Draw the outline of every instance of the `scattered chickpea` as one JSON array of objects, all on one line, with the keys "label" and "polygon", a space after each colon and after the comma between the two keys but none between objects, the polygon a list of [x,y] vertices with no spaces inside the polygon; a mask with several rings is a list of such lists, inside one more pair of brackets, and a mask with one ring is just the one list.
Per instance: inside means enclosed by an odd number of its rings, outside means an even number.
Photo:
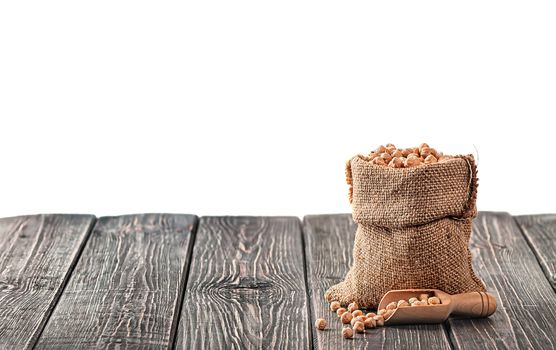
[{"label": "scattered chickpea", "polygon": [[375,314],[377,313],[369,312],[371,313],[367,313],[366,316],[367,318],[371,318],[377,315]]},{"label": "scattered chickpea", "polygon": [[397,308],[397,302],[392,302],[390,303],[386,306],[386,310],[392,310]]},{"label": "scattered chickpea", "polygon": [[339,309],[340,309],[341,306],[339,302],[337,301],[333,301],[330,305],[330,310],[334,312],[335,312]]},{"label": "scattered chickpea", "polygon": [[351,321],[353,317],[351,313],[352,312],[346,312],[341,315],[341,319],[342,323],[347,324]]},{"label": "scattered chickpea", "polygon": [[357,316],[359,317],[353,317],[351,321],[350,320],[350,324],[352,325],[352,328],[356,322],[364,322],[361,318],[361,316]]},{"label": "scattered chickpea", "polygon": [[343,337],[347,339],[351,339],[353,336],[353,330],[351,328],[347,327],[343,329],[342,332]]},{"label": "scattered chickpea", "polygon": [[352,313],[353,317],[357,317],[363,315],[363,311],[359,310],[354,310]]},{"label": "scattered chickpea", "polygon": [[355,310],[359,309],[358,304],[354,302],[353,302],[348,305],[348,311],[351,312],[355,311]]},{"label": "scattered chickpea", "polygon": [[374,319],[376,323],[376,326],[384,326],[384,320],[383,316],[379,315],[373,317],[373,321]]},{"label": "scattered chickpea", "polygon": [[358,321],[354,324],[353,329],[356,331],[354,332],[360,333],[364,332],[365,328],[364,322]]},{"label": "scattered chickpea", "polygon": [[368,317],[364,322],[365,327],[368,328],[375,328],[376,326],[376,319],[375,321],[372,317]]},{"label": "scattered chickpea", "polygon": [[434,296],[435,297],[430,297],[428,300],[428,304],[433,305],[441,304],[441,302],[439,298]]},{"label": "scattered chickpea", "polygon": [[340,317],[346,312],[348,311],[344,308],[342,307],[338,309],[337,308],[336,314],[337,312],[338,317]]},{"label": "scattered chickpea", "polygon": [[315,325],[316,329],[320,330],[324,330],[326,328],[327,324],[326,320],[322,318],[320,318],[316,320]]},{"label": "scattered chickpea", "polygon": [[398,308],[403,307],[407,307],[411,305],[407,302],[409,301],[403,300],[399,300],[397,304],[397,305]]}]

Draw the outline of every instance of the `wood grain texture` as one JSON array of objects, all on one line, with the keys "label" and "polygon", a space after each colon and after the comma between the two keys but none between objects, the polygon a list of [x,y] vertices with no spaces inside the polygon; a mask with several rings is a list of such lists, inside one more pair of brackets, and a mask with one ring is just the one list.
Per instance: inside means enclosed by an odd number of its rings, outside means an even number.
[{"label": "wood grain texture", "polygon": [[51,313],[75,264],[95,220],[94,216],[86,215],[34,215],[0,219],[0,349],[23,349],[32,347]]},{"label": "wood grain texture", "polygon": [[507,213],[483,213],[474,220],[471,248],[474,270],[485,283],[489,292],[496,296],[498,309],[490,318],[476,319],[449,319],[448,323],[453,343],[458,349],[554,349],[556,345],[556,296],[537,261],[536,257],[529,247],[514,219]]},{"label": "wood grain texture", "polygon": [[298,218],[288,217],[205,217],[201,219],[195,244],[179,327],[176,348],[187,349],[305,349],[310,347],[310,336],[307,306],[301,226]]},{"label": "wood grain texture", "polygon": [[356,334],[353,340],[346,340],[342,338],[341,333],[342,326],[336,315],[328,309],[329,305],[324,298],[325,291],[331,286],[343,280],[353,261],[353,249],[356,227],[350,214],[339,214],[337,215],[317,215],[305,216],[303,225],[305,240],[305,245],[308,273],[309,292],[312,312],[312,323],[318,318],[326,318],[330,327],[324,331],[316,331],[313,326],[313,343],[315,349],[392,349],[450,349],[450,343],[442,324],[430,325],[411,325],[384,327],[366,330],[366,335]]},{"label": "wood grain texture", "polygon": [[168,348],[172,342],[172,329],[182,295],[185,270],[189,261],[191,239],[196,223],[197,217],[190,215],[144,214],[115,217],[103,217],[98,220],[69,281],[37,344],[38,349],[113,348]]},{"label": "wood grain texture", "polygon": [[543,215],[538,215],[520,216],[514,217],[521,228],[524,235],[530,246],[533,250],[543,270],[554,290],[556,290],[556,214],[547,214]]}]

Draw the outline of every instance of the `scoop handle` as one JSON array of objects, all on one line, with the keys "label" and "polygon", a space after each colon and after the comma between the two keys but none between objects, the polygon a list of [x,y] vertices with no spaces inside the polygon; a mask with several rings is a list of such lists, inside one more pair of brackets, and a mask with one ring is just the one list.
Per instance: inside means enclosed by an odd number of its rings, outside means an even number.
[{"label": "scoop handle", "polygon": [[452,310],[451,315],[465,317],[487,317],[493,314],[496,309],[496,300],[494,296],[488,293],[482,292],[472,292],[466,293],[451,295]]}]

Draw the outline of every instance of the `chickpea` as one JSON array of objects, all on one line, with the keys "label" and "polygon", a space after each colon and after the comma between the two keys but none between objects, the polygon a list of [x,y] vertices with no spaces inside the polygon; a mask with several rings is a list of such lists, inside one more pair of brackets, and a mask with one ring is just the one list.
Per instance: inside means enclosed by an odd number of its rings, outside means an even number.
[{"label": "chickpea", "polygon": [[316,320],[315,325],[316,329],[320,330],[324,330],[326,327],[327,323],[325,319],[320,318]]},{"label": "chickpea", "polygon": [[405,162],[404,165],[406,167],[413,167],[418,166],[422,164],[421,159],[422,158],[414,157],[408,157]]},{"label": "chickpea", "polygon": [[438,162],[437,158],[433,155],[431,154],[427,156],[424,161],[425,164],[433,164]]},{"label": "chickpea", "polygon": [[407,302],[409,301],[403,300],[399,300],[397,304],[397,305],[398,308],[403,307],[407,307],[411,305]]},{"label": "chickpea", "polygon": [[330,310],[334,312],[335,312],[339,309],[340,309],[341,306],[339,302],[338,301],[334,301],[332,302],[331,302],[330,306]]},{"label": "chickpea", "polygon": [[353,329],[358,333],[363,333],[365,329],[365,326],[363,322],[359,321],[358,321],[354,324]]},{"label": "chickpea", "polygon": [[423,301],[424,299],[425,301],[428,300],[429,296],[429,294],[424,293],[419,295],[419,300]]},{"label": "chickpea", "polygon": [[341,315],[341,319],[342,323],[346,324],[350,323],[350,322],[353,318],[352,314],[350,312],[346,312]]},{"label": "chickpea", "polygon": [[361,318],[364,316],[360,316],[356,317],[353,317],[351,321],[350,320],[350,324],[352,325],[352,328],[356,322],[363,322],[365,321]]},{"label": "chickpea", "polygon": [[376,157],[370,162],[373,164],[384,166],[386,165],[386,163],[384,159],[380,157]]},{"label": "chickpea", "polygon": [[383,159],[386,164],[387,164],[391,161],[392,157],[389,153],[382,153],[380,157]]},{"label": "chickpea", "polygon": [[413,297],[408,300],[410,304],[412,304],[417,301],[420,301],[415,297]]},{"label": "chickpea", "polygon": [[375,328],[376,326],[376,319],[375,321],[372,317],[368,317],[364,322],[365,327],[368,328]]},{"label": "chickpea", "polygon": [[430,305],[434,305],[441,304],[441,302],[439,298],[435,296],[428,298],[428,304]]},{"label": "chickpea", "polygon": [[404,162],[402,159],[402,158],[397,157],[393,157],[391,161],[388,164],[389,167],[396,168],[401,168],[404,166]]},{"label": "chickpea", "polygon": [[402,150],[402,154],[405,158],[406,157],[410,154],[414,153],[414,152],[413,148],[407,148]]},{"label": "chickpea", "polygon": [[377,313],[370,312],[372,313],[367,313],[366,316],[367,318],[371,318],[377,315],[375,314]]},{"label": "chickpea", "polygon": [[440,156],[439,160],[437,161],[442,162],[444,162],[449,160],[453,158],[450,156]]},{"label": "chickpea", "polygon": [[431,149],[428,147],[422,147],[424,148],[420,148],[420,156],[424,158],[425,158],[430,155],[431,155]]},{"label": "chickpea", "polygon": [[354,302],[353,302],[349,304],[347,309],[348,309],[349,312],[352,312],[358,309],[359,309],[358,304]]},{"label": "chickpea", "polygon": [[393,313],[394,313],[395,309],[387,309],[387,310],[383,316],[385,320],[390,318]]},{"label": "chickpea", "polygon": [[392,310],[397,308],[397,302],[392,302],[390,303],[386,306],[386,310]]},{"label": "chickpea", "polygon": [[363,311],[359,310],[354,310],[352,313],[353,317],[357,317],[363,315]]},{"label": "chickpea", "polygon": [[342,332],[343,337],[347,339],[351,339],[353,336],[353,330],[351,328],[347,327],[343,329]]},{"label": "chickpea", "polygon": [[395,149],[391,154],[392,158],[397,157],[399,158],[403,156],[403,154],[401,150],[397,149]]},{"label": "chickpea", "polygon": [[342,307],[340,308],[336,311],[336,312],[339,318],[340,317],[344,314],[343,313],[347,312],[348,311],[344,308]]},{"label": "chickpea", "polygon": [[383,153],[387,151],[386,147],[385,147],[382,145],[378,147],[374,152],[379,154]]},{"label": "chickpea", "polygon": [[376,326],[384,326],[384,320],[383,316],[379,315],[373,317],[373,321],[374,319],[376,323]]},{"label": "chickpea", "polygon": [[377,315],[383,315],[386,311],[386,309],[380,309],[379,311],[378,309]]}]

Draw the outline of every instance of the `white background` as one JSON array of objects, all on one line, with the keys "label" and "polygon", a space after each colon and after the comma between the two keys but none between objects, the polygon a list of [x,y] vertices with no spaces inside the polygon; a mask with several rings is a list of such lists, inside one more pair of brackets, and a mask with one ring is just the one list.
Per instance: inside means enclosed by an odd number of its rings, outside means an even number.
[{"label": "white background", "polygon": [[509,211],[514,214],[556,212],[555,163],[555,133],[550,124],[556,114],[556,5],[555,1],[375,2],[329,1],[112,1],[80,1],[0,2],[0,216],[56,212],[106,215],[141,212],[166,212],[208,214],[296,215],[350,211],[344,175],[345,160],[358,153],[366,153],[379,144],[390,142],[406,147],[423,142],[450,153],[479,153],[479,210]]}]

